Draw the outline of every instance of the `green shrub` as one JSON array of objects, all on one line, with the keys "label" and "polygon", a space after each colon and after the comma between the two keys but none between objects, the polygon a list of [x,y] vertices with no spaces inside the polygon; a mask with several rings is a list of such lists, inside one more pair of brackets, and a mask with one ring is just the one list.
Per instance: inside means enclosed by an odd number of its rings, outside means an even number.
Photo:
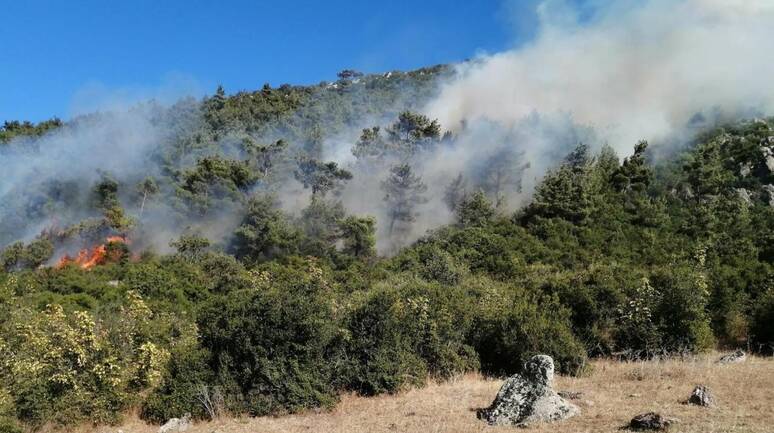
[{"label": "green shrub", "polygon": [[770,355],[774,354],[774,288],[770,288],[767,292],[763,294],[757,303],[757,307],[754,309],[751,330],[753,347],[762,353]]},{"label": "green shrub", "polygon": [[479,355],[482,372],[493,375],[509,375],[520,371],[525,361],[535,354],[547,354],[553,357],[558,371],[567,374],[576,374],[581,373],[586,362],[586,352],[571,330],[568,310],[553,297],[543,297],[529,293],[522,289],[482,278],[468,282],[476,299],[474,319],[470,335],[470,341]]},{"label": "green shrub", "polygon": [[8,417],[0,417],[0,433],[23,433],[24,431],[18,421],[12,418]]},{"label": "green shrub", "polygon": [[136,330],[145,327],[152,314],[138,295],[130,293],[120,314],[121,320],[115,324],[96,320],[91,314],[81,311],[66,313],[60,305],[50,305],[43,313],[21,308],[15,311],[7,326],[15,332],[4,330],[0,343],[2,358],[0,362],[0,385],[11,394],[16,417],[35,426],[50,422],[67,425],[88,420],[97,423],[116,423],[133,399],[141,390],[150,389],[159,381],[161,369],[166,362],[168,352],[142,337]]},{"label": "green shrub", "polygon": [[379,285],[357,302],[346,320],[349,333],[347,341],[347,382],[345,386],[362,394],[371,395],[386,392],[394,392],[406,386],[422,386],[428,377],[446,378],[478,367],[477,358],[472,348],[465,343],[465,335],[470,319],[458,287],[444,287],[406,276],[399,276]]},{"label": "green shrub", "polygon": [[195,419],[204,419],[211,415],[207,411],[201,400],[202,392],[211,388],[215,379],[208,363],[211,357],[209,352],[199,347],[198,343],[193,345],[181,347],[171,353],[170,360],[166,367],[160,386],[144,400],[141,411],[141,417],[147,421],[161,424],[173,417],[179,417],[186,413],[190,413]]},{"label": "green shrub", "polygon": [[198,319],[203,347],[211,352],[210,364],[226,394],[226,402],[230,410],[239,413],[245,412],[255,416],[285,412],[293,412],[307,408],[332,406],[338,399],[332,383],[333,363],[331,359],[338,330],[333,294],[320,269],[311,262],[306,272],[285,268],[277,272],[256,274],[256,286],[251,289],[232,292],[212,300],[201,312]]}]

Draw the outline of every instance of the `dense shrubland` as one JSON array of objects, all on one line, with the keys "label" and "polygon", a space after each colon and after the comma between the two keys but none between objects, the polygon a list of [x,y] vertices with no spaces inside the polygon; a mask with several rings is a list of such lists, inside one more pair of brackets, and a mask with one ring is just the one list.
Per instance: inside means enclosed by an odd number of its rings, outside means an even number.
[{"label": "dense shrubland", "polygon": [[[104,172],[86,194],[49,189],[42,215],[66,205],[90,207],[98,215],[23,243],[12,238],[21,220],[1,222],[4,249],[0,261],[0,416],[4,430],[49,423],[114,422],[130,408],[139,408],[144,418],[155,423],[188,412],[201,419],[225,413],[274,414],[335,405],[343,390],[372,395],[424,384],[428,378],[446,379],[473,369],[499,376],[517,371],[525,359],[538,352],[553,355],[562,374],[584,374],[588,356],[644,356],[740,345],[768,354],[774,349],[774,212],[765,186],[774,183],[763,149],[774,135],[774,123],[757,119],[707,130],[683,150],[654,162],[644,141],[622,162],[609,146],[594,152],[581,143],[544,175],[528,204],[513,213],[502,205],[502,189],[522,186],[502,173],[475,179],[450,178],[445,199],[456,220],[385,257],[376,253],[376,224],[387,224],[394,239],[403,239],[425,200],[426,183],[412,159],[428,148],[454,141],[435,121],[410,112],[389,110],[430,92],[426,79],[444,68],[413,76],[414,95],[401,103],[393,89],[406,87],[407,73],[396,81],[367,79],[349,71],[333,86],[268,88],[227,97],[222,90],[201,102],[186,100],[163,115],[176,117],[177,136],[149,158],[162,167],[159,176],[120,182]],[[358,179],[349,168],[322,160],[321,137],[358,124],[354,113],[366,106],[374,117],[391,116],[388,127],[365,129],[353,148],[357,163],[388,168],[380,187],[390,222],[347,213],[337,196],[343,186]],[[98,242],[108,233],[124,233],[141,240],[148,229],[141,216],[162,207],[190,229],[174,240],[167,255],[136,245],[108,244],[110,251],[100,265],[86,271],[73,264],[51,267],[53,254],[70,239]],[[293,181],[309,191],[308,204],[296,214],[283,210],[276,201],[283,182]],[[67,128],[57,122],[38,126],[6,124],[1,137],[42,134],[47,128]],[[209,239],[196,223],[215,224],[228,213],[234,225],[226,237]],[[512,177],[526,166],[518,155],[504,169]],[[254,138],[257,133],[277,139],[261,145]]]}]

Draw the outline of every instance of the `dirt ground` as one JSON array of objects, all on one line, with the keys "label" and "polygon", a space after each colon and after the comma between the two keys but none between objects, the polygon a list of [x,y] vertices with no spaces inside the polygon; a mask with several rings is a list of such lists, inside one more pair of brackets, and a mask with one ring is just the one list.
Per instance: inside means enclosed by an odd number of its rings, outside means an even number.
[{"label": "dirt ground", "polygon": [[[346,394],[334,411],[278,417],[252,418],[226,418],[195,424],[188,433],[245,433],[249,432],[286,433],[304,432],[327,433],[404,432],[408,433],[521,431],[527,433],[567,432],[580,433],[620,432],[633,416],[648,411],[657,411],[680,420],[669,432],[721,433],[774,433],[774,360],[750,357],[740,365],[716,365],[717,354],[696,359],[640,362],[594,361],[592,374],[585,378],[558,377],[554,385],[557,390],[581,391],[584,395],[576,403],[581,407],[582,415],[566,421],[519,429],[503,427],[491,427],[476,419],[475,410],[490,404],[502,382],[471,375],[441,384],[430,384],[424,388],[411,390],[395,395],[366,398]],[[77,431],[84,433],[156,433],[159,427],[145,424],[136,418],[128,417],[124,425],[112,427],[83,427]],[[716,408],[710,409],[682,404],[697,384],[707,385],[713,393],[718,403]]]}]

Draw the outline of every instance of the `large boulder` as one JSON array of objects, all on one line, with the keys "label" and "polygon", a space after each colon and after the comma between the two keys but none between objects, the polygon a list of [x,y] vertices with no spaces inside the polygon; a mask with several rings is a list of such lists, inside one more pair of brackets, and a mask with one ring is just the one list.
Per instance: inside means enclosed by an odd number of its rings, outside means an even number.
[{"label": "large boulder", "polygon": [[525,363],[523,373],[512,376],[505,381],[492,404],[488,408],[478,410],[477,417],[492,425],[501,425],[524,426],[538,422],[550,422],[562,420],[580,414],[580,408],[568,402],[556,393],[552,387],[554,372],[554,364],[552,358],[546,355],[537,355]]}]

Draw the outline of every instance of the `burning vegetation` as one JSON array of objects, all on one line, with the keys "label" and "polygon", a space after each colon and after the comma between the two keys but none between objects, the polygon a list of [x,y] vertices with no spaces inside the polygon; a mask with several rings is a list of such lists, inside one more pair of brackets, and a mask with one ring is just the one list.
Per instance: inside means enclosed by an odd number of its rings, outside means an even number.
[{"label": "burning vegetation", "polygon": [[85,270],[107,263],[120,261],[122,257],[126,255],[128,248],[129,241],[126,236],[120,235],[107,237],[104,243],[88,248],[81,249],[74,257],[66,254],[57,261],[55,268],[60,269],[71,264]]}]

